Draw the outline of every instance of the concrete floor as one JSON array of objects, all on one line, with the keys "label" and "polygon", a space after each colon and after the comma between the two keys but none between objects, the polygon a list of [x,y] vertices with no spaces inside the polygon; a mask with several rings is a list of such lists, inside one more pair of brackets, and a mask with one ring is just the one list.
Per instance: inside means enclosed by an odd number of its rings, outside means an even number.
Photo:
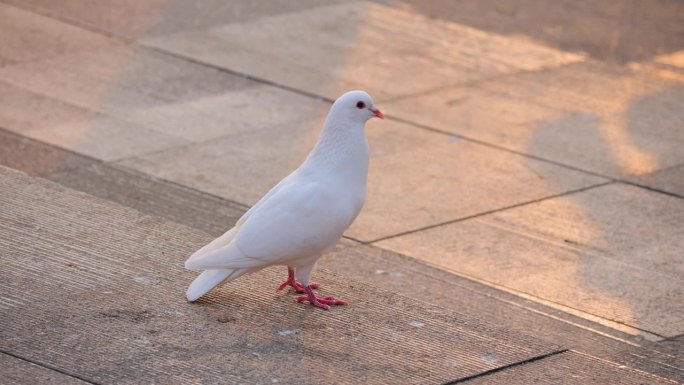
[{"label": "concrete floor", "polygon": [[[675,383],[684,381],[684,88],[684,9],[682,1],[551,2],[435,1],[324,2],[315,0],[262,2],[182,1],[122,2],[2,0],[0,4],[0,163],[4,166],[0,250],[5,261],[0,367],[11,383],[220,383],[351,383],[362,377],[364,383]],[[198,306],[186,304],[181,292],[194,276],[180,268],[189,251],[224,231],[271,186],[300,163],[315,141],[330,102],[343,91],[358,88],[369,91],[388,118],[366,125],[372,154],[367,205],[338,248],[318,264],[327,289],[354,299],[352,306],[319,315],[270,292],[282,272],[269,271],[224,287]],[[257,289],[259,307],[243,294]],[[583,367],[595,374],[572,376]]]}]

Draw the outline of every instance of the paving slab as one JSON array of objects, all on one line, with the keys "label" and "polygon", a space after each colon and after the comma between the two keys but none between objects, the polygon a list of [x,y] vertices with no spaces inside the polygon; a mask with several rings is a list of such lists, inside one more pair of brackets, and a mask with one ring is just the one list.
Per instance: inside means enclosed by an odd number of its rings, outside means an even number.
[{"label": "paving slab", "polygon": [[[577,189],[604,182],[601,178],[437,133],[421,130],[409,125],[390,121],[370,121],[366,129],[371,149],[371,159],[367,200],[364,210],[346,234],[356,239],[368,241],[408,231]],[[120,164],[152,175],[251,206],[276,183],[299,165],[317,139],[320,121],[297,125],[258,130],[228,136],[205,143],[124,160]]]},{"label": "paving slab", "polygon": [[0,373],[2,373],[2,383],[6,385],[85,385],[89,383],[78,379],[44,367],[12,356],[4,353],[0,353]]},{"label": "paving slab", "polygon": [[388,115],[427,126],[604,175],[621,177],[646,174],[683,163],[684,155],[680,149],[684,144],[684,134],[680,128],[684,125],[684,113],[680,107],[684,102],[684,83],[665,79],[646,69],[632,69],[601,63],[589,62],[509,76],[468,86],[447,88],[436,92],[402,99],[385,104]]},{"label": "paving slab", "polygon": [[[5,80],[16,94],[40,95],[40,100],[48,99],[53,104],[59,103],[90,111],[99,112],[139,127],[141,131],[152,130],[151,137],[156,132],[194,142],[202,142],[232,133],[236,133],[266,126],[285,125],[314,118],[323,102],[291,92],[272,87],[212,68],[158,52],[118,44],[105,49],[63,56],[0,69],[0,78]],[[117,140],[101,141],[104,145],[119,153],[136,145],[135,141],[117,134]],[[27,111],[29,123],[49,128],[52,132],[57,129],[35,118]],[[10,121],[8,127],[17,131],[26,130],[20,122]],[[18,115],[29,108],[14,102]],[[149,142],[164,145],[163,138],[156,137]]]},{"label": "paving slab", "polygon": [[128,114],[126,119],[148,127],[155,127],[173,135],[195,143],[210,142],[228,135],[267,129],[285,129],[290,131],[299,130],[295,126],[307,127],[310,120],[319,121],[329,105],[325,102],[274,87],[253,82],[248,89],[226,90],[219,94],[185,102],[176,102],[146,109],[140,109]]},{"label": "paving slab", "polygon": [[192,274],[182,270],[182,262],[191,251],[211,239],[209,235],[3,168],[0,218],[3,254],[11,254],[2,272],[4,318],[0,319],[3,351],[99,383],[138,383],[142,382],[189,383],[224,381],[256,383],[336,383],[362,380],[366,383],[442,383],[559,351],[557,346],[506,330],[462,314],[450,312],[321,271],[315,277],[326,283],[325,291],[350,299],[350,305],[325,312],[293,301],[288,294],[275,292],[269,282],[277,283],[284,273],[283,268],[265,270],[214,292],[198,304],[187,303],[181,295]]},{"label": "paving slab", "polygon": [[86,120],[93,116],[93,112],[81,107],[15,86],[4,82],[0,79],[0,102],[4,107],[0,112],[0,127],[14,132],[21,133],[33,130],[44,129],[64,124]]},{"label": "paving slab", "polygon": [[550,2],[535,0],[517,0],[502,2],[494,0],[468,0],[455,2],[447,0],[399,0],[391,3],[416,13],[465,25],[506,36],[512,36],[568,51],[588,54],[594,59],[624,63],[631,61],[645,61],[656,55],[666,54],[681,49],[684,44],[684,28],[681,21],[684,16],[684,6],[681,1],[669,0],[655,2],[640,0],[620,0],[607,3],[588,0],[562,0]]},{"label": "paving slab", "polygon": [[224,24],[228,21],[237,22],[329,4],[329,2],[322,0],[274,0],[267,3],[242,1],[205,0],[201,2],[189,2],[181,0],[172,0],[140,2],[135,0],[126,0],[110,3],[93,0],[74,0],[67,2],[48,2],[37,0],[2,0],[5,2],[75,23],[89,29],[100,31],[128,40],[138,40],[146,37]]},{"label": "paving slab", "polygon": [[93,49],[112,43],[112,39],[54,19],[23,10],[13,6],[0,3],[0,49],[0,66],[29,61],[71,52]]},{"label": "paving slab", "polygon": [[101,163],[93,163],[83,167],[74,168],[50,175],[50,179],[62,185],[111,201],[130,207],[145,213],[165,218],[213,234],[219,235],[231,228],[247,209],[247,207],[174,184],[114,166]]},{"label": "paving slab", "polygon": [[83,156],[63,150],[54,146],[48,145],[6,130],[0,128],[0,165],[19,170],[30,175],[45,177],[59,172],[82,166],[86,166],[90,164],[91,160]]},{"label": "paving slab", "polygon": [[[185,147],[120,161],[119,165],[231,200],[250,206],[257,202],[271,187],[297,167],[305,158],[317,139],[320,126],[315,127],[310,121],[286,126],[274,125],[244,131]],[[327,112],[328,107],[324,105],[320,112]]]},{"label": "paving slab", "polygon": [[91,117],[81,121],[68,123],[43,129],[25,131],[23,134],[29,137],[67,149],[88,156],[106,161],[113,161],[156,152],[185,145],[189,142],[181,138],[150,129],[103,114],[95,114]]},{"label": "paving slab", "polygon": [[634,385],[657,384],[677,384],[678,382],[669,380],[594,357],[572,351],[552,356],[543,359],[499,371],[485,376],[481,376],[461,383],[472,385],[477,384],[504,384],[508,385],[525,384],[566,384],[570,385],[577,384],[615,384]]},{"label": "paving slab", "polygon": [[246,210],[245,206],[133,171],[125,169],[74,153],[9,132],[0,129],[0,165],[19,170],[33,176],[39,176],[54,181],[70,188],[133,208],[139,211],[161,217],[202,230],[211,234],[220,235],[233,225]]},{"label": "paving slab", "polygon": [[614,323],[600,323],[541,303],[533,298],[524,298],[511,291],[505,291],[428,264],[423,261],[367,245],[352,245],[329,253],[320,260],[319,267],[380,288],[437,305],[443,308],[475,315],[514,330],[527,331],[533,330],[538,337],[556,342],[560,345],[610,361],[676,381],[684,381],[684,352],[681,339],[662,340],[654,343],[639,335],[639,331]]},{"label": "paving slab", "polygon": [[630,181],[674,194],[684,197],[684,165],[662,170],[654,173],[631,178]]},{"label": "paving slab", "polygon": [[449,85],[525,70],[535,70],[583,60],[583,56],[556,50],[522,40],[508,38],[436,19],[429,18],[393,7],[371,2],[355,2],[320,7],[211,28],[146,39],[144,44],[221,66],[229,69],[333,99],[349,88],[365,88],[378,99],[407,95]]},{"label": "paving slab", "polygon": [[684,262],[681,257],[684,216],[684,200],[625,184],[610,184],[565,196],[551,199],[432,229],[379,242],[378,246],[428,261],[438,266],[537,298],[663,336],[674,336],[682,333],[684,314],[684,293],[678,279],[684,272]]},{"label": "paving slab", "polygon": [[0,79],[15,86],[93,110],[124,114],[135,110],[148,108],[175,102],[188,101],[223,93],[227,90],[237,90],[253,86],[254,82],[225,72],[155,51],[121,43],[113,43],[101,48],[70,54],[65,54],[28,63],[7,66],[0,71]]},{"label": "paving slab", "polygon": [[[603,324],[593,322],[443,270],[428,265],[421,261],[367,245],[362,245],[345,239],[318,263],[319,268],[335,272],[351,279],[408,297],[437,305],[442,308],[472,315],[520,332],[532,329],[540,339],[555,341],[560,345],[667,378],[684,382],[684,357],[680,357],[682,350],[676,339],[663,341],[644,347],[646,340]],[[66,186],[151,214],[204,231],[216,237],[231,226],[244,209],[229,201],[141,174],[89,159],[7,132],[0,140],[0,163],[33,173],[40,171],[41,175]],[[78,167],[59,169],[36,167],[45,157],[40,154],[50,154],[58,163],[62,159],[79,158]],[[2,149],[16,149],[5,154]],[[36,159],[36,163],[27,160]]]}]

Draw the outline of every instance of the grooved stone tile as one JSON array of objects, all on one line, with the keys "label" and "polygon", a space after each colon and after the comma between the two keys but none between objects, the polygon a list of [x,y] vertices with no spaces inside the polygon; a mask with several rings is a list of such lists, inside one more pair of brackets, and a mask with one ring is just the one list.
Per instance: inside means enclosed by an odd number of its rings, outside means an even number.
[{"label": "grooved stone tile", "polygon": [[247,208],[241,205],[136,172],[107,164],[0,129],[0,164],[29,174],[49,179],[67,187],[124,205],[145,213],[161,217],[217,235],[222,234],[235,223]]},{"label": "grooved stone tile", "polygon": [[594,172],[615,177],[632,176],[646,174],[684,162],[684,152],[680,151],[684,144],[684,108],[684,84],[664,79],[647,70],[623,68],[612,65],[589,62],[509,76],[479,83],[475,86],[446,88],[432,93],[402,99],[385,104],[388,115],[479,140]]},{"label": "grooved stone tile", "polygon": [[[397,122],[372,120],[366,128],[371,150],[371,157],[367,204],[346,235],[368,241],[383,237],[584,187],[603,182],[600,178],[480,145],[423,130]],[[210,142],[126,160],[120,163],[125,166],[251,206],[276,183],[299,165],[314,144],[320,129],[319,122],[260,130],[229,136]]]},{"label": "grooved stone tile", "polygon": [[20,9],[16,7],[0,3],[0,66],[43,58],[71,52],[94,49],[111,43],[112,39],[57,20]]},{"label": "grooved stone tile", "polygon": [[0,373],[2,373],[2,383],[8,385],[86,385],[88,383],[58,372],[11,356],[0,352]]},{"label": "grooved stone tile", "polygon": [[57,173],[49,176],[49,179],[70,188],[133,208],[139,211],[161,217],[204,231],[213,235],[219,235],[230,229],[248,208],[243,206],[148,176],[120,168],[114,165],[92,162],[90,164]]},{"label": "grooved stone tile", "polygon": [[361,87],[370,91],[377,99],[410,94],[436,88],[523,70],[535,70],[584,60],[581,55],[564,52],[520,40],[505,37],[371,2],[355,2],[320,7],[206,29],[148,39],[145,43],[157,47],[316,94],[334,98],[344,89]]},{"label": "grooved stone tile", "polygon": [[684,332],[684,291],[679,279],[684,273],[684,259],[681,252],[684,248],[684,200],[632,186],[620,184],[611,184],[605,186],[539,202],[448,225],[379,242],[377,246],[427,261],[435,265],[527,295],[663,336],[675,336]]},{"label": "grooved stone tile", "polygon": [[570,385],[603,384],[641,385],[648,384],[677,384],[677,382],[646,373],[638,370],[577,352],[571,351],[551,356],[543,359],[500,371],[492,374],[478,377],[462,383],[472,385],[482,384],[491,385],[505,384],[510,385],[537,384],[565,384]]},{"label": "grooved stone tile", "polygon": [[90,164],[92,160],[86,158],[52,146],[0,129],[0,165],[19,170],[33,176],[47,177],[56,173],[78,167]]},{"label": "grooved stone tile", "polygon": [[0,253],[13,255],[4,266],[0,283],[4,294],[0,301],[4,316],[0,320],[0,348],[98,383],[200,383],[223,382],[322,384],[361,381],[365,383],[442,383],[557,351],[556,346],[496,327],[479,320],[366,286],[320,271],[315,276],[326,284],[326,291],[351,300],[349,305],[326,312],[292,301],[287,293],[276,293],[272,288],[283,278],[284,268],[269,269],[222,288],[195,305],[184,301],[183,290],[193,276],[180,265],[189,252],[211,239],[208,235],[3,168],[0,172]]}]

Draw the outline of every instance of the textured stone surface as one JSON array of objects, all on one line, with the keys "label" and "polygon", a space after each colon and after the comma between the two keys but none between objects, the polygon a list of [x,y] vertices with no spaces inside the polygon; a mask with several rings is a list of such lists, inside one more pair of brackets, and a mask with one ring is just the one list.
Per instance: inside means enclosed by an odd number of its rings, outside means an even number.
[{"label": "textured stone surface", "polygon": [[[347,233],[351,237],[367,241],[533,200],[600,183],[603,179],[444,135],[430,132],[397,122],[370,121],[366,129],[371,149],[371,160],[367,201],[363,211]],[[237,135],[227,136],[219,140],[122,161],[122,165],[251,206],[276,183],[299,165],[315,142],[320,128],[319,123],[310,123],[252,131]]]},{"label": "textured stone surface", "polygon": [[12,6],[0,3],[0,60],[0,66],[29,61],[61,54],[94,49],[111,43],[112,39],[91,32],[73,25],[66,23]]},{"label": "textured stone surface", "polygon": [[216,235],[222,234],[232,226],[246,210],[247,207],[171,183],[165,182],[149,176],[110,165],[94,162],[89,165],[60,172],[49,176],[51,180],[73,189],[133,208],[141,212],[161,217]]},{"label": "textured stone surface", "polygon": [[65,20],[129,40],[137,40],[150,36],[172,33],[190,29],[205,28],[230,22],[240,22],[274,14],[286,13],[317,6],[329,4],[323,0],[274,0],[267,2],[209,0],[198,1],[172,0],[154,0],[143,2],[135,0],[122,0],[112,3],[95,0],[73,0],[66,2],[58,2],[35,0],[2,0],[22,7],[53,15]]},{"label": "textured stone surface", "polygon": [[684,197],[684,165],[663,170],[650,174],[637,177],[629,178],[634,182]]},{"label": "textured stone surface", "polygon": [[255,131],[264,132],[275,129],[293,131],[327,112],[328,104],[311,98],[277,88],[264,86],[253,82],[248,89],[226,90],[219,94],[198,98],[192,101],[171,103],[150,108],[136,110],[126,115],[126,119],[136,122],[145,126],[155,128],[193,142],[211,142],[225,136]]},{"label": "textured stone surface", "polygon": [[89,118],[79,121],[42,129],[26,131],[23,135],[67,149],[71,151],[105,161],[110,161],[157,152],[170,148],[182,146],[188,143],[186,140],[124,121],[102,114],[95,114]]},{"label": "textured stone surface", "polygon": [[0,303],[5,315],[0,321],[2,350],[70,372],[78,372],[82,378],[97,382],[136,383],[144,382],[239,381],[262,383],[276,379],[285,383],[336,383],[362,379],[367,383],[401,382],[406,383],[442,383],[559,350],[557,346],[493,326],[463,314],[444,312],[440,308],[355,283],[321,271],[315,277],[326,283],[325,291],[347,298],[351,305],[326,312],[292,301],[286,293],[276,293],[272,288],[284,274],[283,267],[252,275],[217,291],[197,304],[188,304],[181,294],[192,275],[182,269],[181,262],[188,253],[211,238],[205,234],[2,168],[1,250],[14,256],[2,269],[4,295]]},{"label": "textured stone surface", "polygon": [[3,384],[12,385],[84,385],[88,383],[75,378],[21,359],[2,353],[0,353],[0,372],[3,375],[1,380]]},{"label": "textured stone surface", "polygon": [[31,175],[45,177],[63,171],[78,167],[89,165],[93,161],[78,154],[72,153],[56,147],[42,143],[36,141],[8,131],[0,129],[0,165],[19,170]]},{"label": "textured stone surface", "polygon": [[21,88],[4,82],[0,79],[0,103],[4,106],[0,111],[0,126],[4,129],[18,133],[22,133],[32,130],[48,129],[55,126],[69,124],[89,119],[93,116],[93,112],[81,107],[36,93]]},{"label": "textured stone surface", "polygon": [[684,162],[684,152],[680,151],[684,143],[684,110],[680,107],[684,102],[684,86],[679,82],[664,79],[647,70],[629,69],[594,63],[584,63],[548,70],[521,74],[479,83],[475,86],[454,87],[389,103],[385,107],[389,115],[445,131],[465,136],[604,175],[619,177],[646,174]]},{"label": "textured stone surface", "polygon": [[666,54],[684,47],[684,27],[681,22],[684,12],[684,4],[677,0],[652,1],[648,0],[620,0],[608,2],[598,2],[590,0],[559,0],[551,2],[540,0],[515,0],[503,2],[495,0],[467,0],[461,1],[439,0],[401,0],[394,3],[414,12],[463,24],[495,33],[527,39],[564,50],[589,54],[593,59],[618,62],[645,61],[656,55]]},{"label": "textured stone surface", "polygon": [[596,384],[616,384],[633,385],[656,384],[676,384],[677,382],[639,371],[594,357],[576,352],[570,351],[526,364],[502,370],[492,374],[472,379],[462,383],[471,385],[480,384],[494,385],[501,384],[511,385],[534,384],[564,384],[573,385]]},{"label": "textured stone surface", "polygon": [[[319,382],[359,382],[358,373],[390,373],[365,382],[426,382],[423,370],[434,364],[434,383],[445,383],[476,371],[484,383],[576,382],[660,383],[646,372],[684,383],[681,331],[682,297],[676,282],[681,273],[681,211],[682,117],[682,1],[617,0],[612,2],[513,0],[338,2],[311,0],[257,2],[208,0],[190,1],[0,0],[0,162],[135,209],[124,214],[112,204],[92,205],[46,193],[26,204],[5,204],[14,190],[1,183],[0,256],[12,255],[3,270],[1,333],[16,332],[1,342],[15,358],[0,362],[22,384],[37,372],[45,382],[71,375],[99,383],[140,382],[185,383],[238,381],[229,375],[251,375],[247,383],[303,383],[291,372],[317,373]],[[247,205],[298,164],[316,139],[327,102],[349,88],[367,88],[388,116],[416,123],[402,125],[389,119],[368,125],[373,148],[371,200],[352,235],[364,241],[512,206],[499,212],[446,226],[440,239],[434,229],[399,236],[407,250],[439,249],[437,253],[411,257],[345,239],[319,266],[346,278],[318,271],[325,292],[353,299],[348,309],[317,315],[249,279],[219,290],[196,307],[177,301],[192,276],[178,268],[188,251],[210,238],[164,222],[170,220],[216,235],[231,225]],[[522,332],[576,351],[483,375],[481,371],[530,355],[490,354],[481,336],[513,342],[501,351],[529,342]],[[611,191],[607,186],[529,205],[524,202],[604,182],[538,158],[665,192],[670,196],[628,185]],[[256,277],[275,284],[285,275],[281,268]],[[181,140],[168,145],[146,134],[149,130]],[[372,308],[353,320],[340,311],[358,308]],[[174,181],[165,181],[136,170],[164,172]],[[84,154],[112,160],[127,157],[121,164],[107,164]],[[183,317],[191,317],[198,329],[183,328]],[[335,371],[321,372],[327,362],[340,362]],[[54,143],[82,154],[35,141],[25,135]],[[253,373],[275,373],[278,377],[255,378]],[[364,321],[379,328],[363,330]]]},{"label": "textured stone surface", "polygon": [[361,87],[370,91],[378,99],[420,92],[451,84],[456,84],[518,71],[539,69],[583,60],[583,56],[559,51],[531,43],[507,38],[435,19],[431,19],[392,7],[368,1],[322,7],[208,29],[149,39],[146,44],[283,84],[334,99],[345,89]]},{"label": "textured stone surface", "polygon": [[[65,127],[56,128],[45,119],[31,115],[30,106],[39,104],[48,111],[57,110],[56,117],[47,116],[55,121],[75,109],[94,120],[95,111],[114,117],[117,121],[140,127],[140,131],[150,130],[194,142],[201,142],[227,135],[267,127],[288,125],[316,118],[324,102],[276,88],[158,52],[121,45],[113,45],[105,49],[54,58],[0,69],[0,80],[7,82],[7,99],[13,109],[0,115],[8,129],[20,132],[33,128],[49,129],[53,133]],[[131,148],[139,144],[124,135],[116,135],[116,140],[101,140],[102,145],[112,147],[113,151]],[[73,118],[68,123],[70,127],[76,124],[81,131],[87,118]],[[153,141],[161,145],[165,141],[158,137]],[[63,132],[58,132],[63,140]]]},{"label": "textured stone surface", "polygon": [[378,246],[428,261],[433,264],[532,296],[664,336],[674,336],[682,333],[684,293],[678,279],[684,272],[684,262],[681,257],[684,225],[684,200],[627,185],[612,184],[561,197],[547,200],[381,242]]},{"label": "textured stone surface", "polygon": [[[361,287],[371,285],[447,309],[472,315],[520,332],[533,328],[540,338],[555,341],[561,345],[666,377],[680,380],[684,379],[684,363],[677,356],[675,343],[664,341],[645,349],[628,345],[633,343],[644,344],[642,340],[610,328],[519,297],[427,265],[421,261],[369,246],[360,246],[345,239],[335,250],[320,261],[319,267],[364,283]],[[3,163],[32,172],[39,170],[45,176],[64,185],[134,208],[139,211],[156,215],[205,231],[215,236],[219,235],[236,220],[243,210],[222,199],[92,160],[82,159],[76,168],[52,172],[24,161],[31,159],[43,159],[39,154],[53,154],[61,159],[78,156],[24,138],[19,146],[13,133],[0,138],[0,150],[18,148],[0,159]],[[55,152],[65,153],[59,157]]]}]

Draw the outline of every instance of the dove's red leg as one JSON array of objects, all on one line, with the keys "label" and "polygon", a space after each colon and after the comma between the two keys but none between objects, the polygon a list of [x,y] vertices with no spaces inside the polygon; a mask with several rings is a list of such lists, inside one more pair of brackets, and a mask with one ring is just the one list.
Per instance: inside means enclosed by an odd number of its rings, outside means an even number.
[{"label": "dove's red leg", "polygon": [[[281,284],[278,288],[277,291],[281,290],[288,286],[290,286],[295,289],[296,292],[301,293],[305,293],[305,287],[301,283],[296,280],[295,275],[294,269],[288,266],[288,279]],[[312,289],[316,289],[320,287],[320,284],[315,282],[310,282],[309,287],[310,285]]]},{"label": "dove's red leg", "polygon": [[345,301],[336,299],[332,296],[321,297],[317,297],[313,291],[311,285],[309,285],[304,287],[305,295],[294,297],[297,302],[309,301],[311,305],[327,310],[329,309],[329,305],[344,305],[347,303]]}]

